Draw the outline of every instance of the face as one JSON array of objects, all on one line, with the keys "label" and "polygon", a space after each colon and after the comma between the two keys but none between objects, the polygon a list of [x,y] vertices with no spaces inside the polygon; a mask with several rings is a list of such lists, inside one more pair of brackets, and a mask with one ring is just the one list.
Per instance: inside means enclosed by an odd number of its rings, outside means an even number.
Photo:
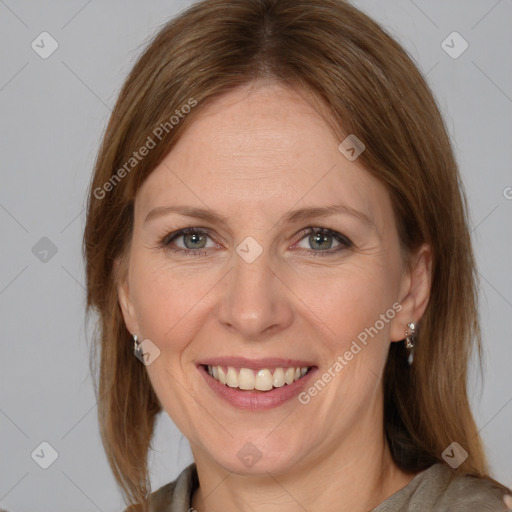
[{"label": "face", "polygon": [[358,439],[382,436],[382,373],[390,342],[403,339],[406,323],[415,319],[417,303],[407,294],[412,280],[403,263],[390,199],[385,187],[356,161],[350,161],[338,150],[339,143],[310,102],[282,85],[265,83],[246,86],[230,92],[205,107],[165,159],[146,180],[136,196],[133,238],[126,261],[126,274],[119,286],[119,296],[128,330],[158,347],[160,354],[145,368],[163,407],[190,442],[196,462],[203,461],[239,474],[271,472],[277,474],[313,464],[322,458],[360,448]]}]

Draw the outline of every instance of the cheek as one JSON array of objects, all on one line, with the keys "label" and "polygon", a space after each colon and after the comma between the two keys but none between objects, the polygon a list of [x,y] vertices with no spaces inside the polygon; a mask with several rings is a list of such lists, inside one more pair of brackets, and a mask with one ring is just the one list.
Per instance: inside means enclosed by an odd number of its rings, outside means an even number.
[{"label": "cheek", "polygon": [[394,273],[373,261],[371,265],[368,260],[367,264],[349,264],[340,266],[335,272],[325,273],[319,272],[317,276],[312,275],[296,281],[294,288],[298,290],[297,295],[303,299],[306,306],[314,315],[308,314],[316,324],[324,324],[323,330],[327,333],[335,346],[330,347],[338,351],[342,349],[360,334],[377,323],[379,334],[385,337],[389,330],[389,321],[392,316],[388,314],[384,322],[379,321],[394,304],[396,296],[396,283],[394,283]]},{"label": "cheek", "polygon": [[141,334],[155,342],[159,346],[169,348],[177,352],[185,342],[201,324],[200,320],[204,307],[205,302],[204,298],[215,283],[213,277],[203,272],[199,276],[190,271],[186,273],[170,268],[164,263],[150,264],[148,258],[141,257],[139,262],[135,258],[130,286],[133,293],[133,300],[138,323],[141,330]]},{"label": "cheek", "polygon": [[[360,255],[351,261],[342,262],[338,265],[298,267],[292,270],[282,267],[282,277],[288,288],[276,299],[285,301],[296,317],[295,328],[306,325],[305,329],[313,328],[322,339],[322,352],[331,354],[344,352],[359,335],[374,326],[379,319],[393,304],[396,297],[396,273],[380,252],[369,255]],[[208,269],[192,264],[175,264],[160,257],[151,259],[142,249],[132,254],[130,284],[132,298],[141,335],[151,340],[169,353],[183,351],[189,342],[207,325],[215,324],[213,313],[225,298],[221,291],[230,276],[220,269]],[[389,331],[389,324],[378,325],[378,336],[384,339]]]}]

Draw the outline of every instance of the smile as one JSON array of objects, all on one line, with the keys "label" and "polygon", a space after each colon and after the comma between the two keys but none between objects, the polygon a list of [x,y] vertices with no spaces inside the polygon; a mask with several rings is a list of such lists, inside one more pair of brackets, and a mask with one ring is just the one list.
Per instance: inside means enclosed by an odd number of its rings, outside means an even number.
[{"label": "smile", "polygon": [[207,365],[206,367],[209,375],[219,382],[233,388],[237,388],[241,390],[250,390],[267,391],[287,385],[290,385],[307,374],[311,367],[277,367],[272,370],[268,368],[254,369],[249,368],[217,365]]},{"label": "smile", "polygon": [[229,356],[209,359],[201,361],[197,366],[199,372],[207,385],[218,398],[236,408],[253,411],[261,411],[271,409],[283,405],[295,398],[303,390],[318,371],[318,367],[310,361],[272,358],[258,359],[250,359]]}]

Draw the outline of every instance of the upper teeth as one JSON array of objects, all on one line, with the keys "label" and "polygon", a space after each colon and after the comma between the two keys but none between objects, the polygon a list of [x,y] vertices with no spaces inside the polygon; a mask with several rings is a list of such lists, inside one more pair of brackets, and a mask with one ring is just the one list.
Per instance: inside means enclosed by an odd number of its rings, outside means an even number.
[{"label": "upper teeth", "polygon": [[305,375],[308,371],[310,367],[303,367],[275,368],[272,373],[270,369],[262,369],[256,370],[245,368],[236,368],[228,366],[226,372],[223,366],[212,366],[208,365],[207,368],[209,374],[221,383],[233,388],[238,388],[244,390],[255,390],[265,391],[270,390],[274,387],[281,387],[287,384],[291,384]]}]

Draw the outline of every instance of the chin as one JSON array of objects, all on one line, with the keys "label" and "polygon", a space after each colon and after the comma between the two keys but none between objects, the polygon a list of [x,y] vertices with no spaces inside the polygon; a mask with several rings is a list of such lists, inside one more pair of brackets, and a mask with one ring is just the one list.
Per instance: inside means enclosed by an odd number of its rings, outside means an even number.
[{"label": "chin", "polygon": [[282,449],[285,445],[285,440],[277,438],[271,439],[270,438],[264,439],[267,434],[263,434],[260,441],[256,439],[249,441],[246,436],[238,438],[235,436],[221,452],[217,448],[216,452],[208,451],[208,456],[212,459],[225,470],[238,475],[263,475],[268,476],[268,472],[274,475],[287,472],[294,468],[303,456],[301,443],[295,444],[287,443],[286,450]]}]

